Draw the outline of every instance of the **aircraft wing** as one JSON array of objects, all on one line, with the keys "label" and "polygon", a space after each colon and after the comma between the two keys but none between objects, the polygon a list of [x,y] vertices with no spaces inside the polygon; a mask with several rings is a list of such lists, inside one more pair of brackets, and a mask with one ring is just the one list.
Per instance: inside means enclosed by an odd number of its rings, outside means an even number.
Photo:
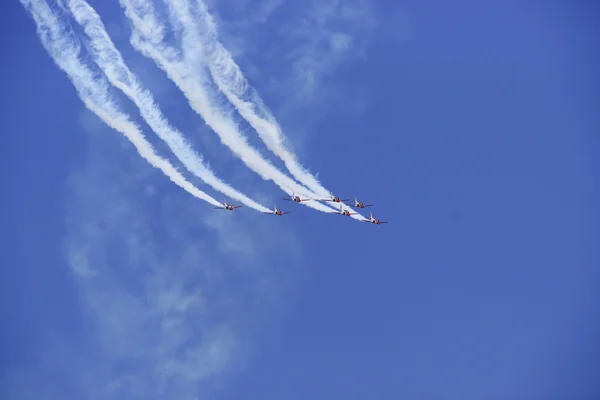
[{"label": "aircraft wing", "polygon": [[233,206],[234,209],[244,207],[240,205],[241,206]]},{"label": "aircraft wing", "polygon": [[273,212],[262,212],[265,214],[276,214]]},{"label": "aircraft wing", "polygon": [[282,214],[290,214],[293,212],[289,211],[291,212],[282,212]]},{"label": "aircraft wing", "polygon": [[213,207],[216,209],[225,209],[225,207]]},{"label": "aircraft wing", "polygon": [[284,200],[288,201],[292,201],[292,199],[290,198],[281,198]]}]

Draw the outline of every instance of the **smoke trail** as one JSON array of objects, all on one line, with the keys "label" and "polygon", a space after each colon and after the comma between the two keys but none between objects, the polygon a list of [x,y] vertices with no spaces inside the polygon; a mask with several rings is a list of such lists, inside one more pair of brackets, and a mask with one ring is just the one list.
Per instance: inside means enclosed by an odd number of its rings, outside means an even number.
[{"label": "smoke trail", "polygon": [[[297,159],[295,155],[286,148],[284,135],[274,116],[269,111],[256,91],[250,87],[248,82],[228,51],[219,43],[217,28],[213,19],[202,0],[196,0],[197,7],[190,7],[190,0],[165,0],[170,8],[174,23],[181,31],[193,30],[196,35],[194,42],[189,44],[189,51],[197,51],[200,59],[204,56],[211,75],[220,90],[235,107],[245,120],[255,129],[266,146],[283,161],[292,176],[314,192],[323,197],[331,197],[331,192],[322,186],[315,177],[306,170]],[[366,218],[357,212],[351,217],[361,220]],[[349,211],[353,210],[344,204],[342,208]],[[249,101],[243,100],[244,96],[248,97]]]},{"label": "smoke trail", "polygon": [[160,170],[179,186],[195,197],[217,206],[221,205],[218,201],[195,187],[183,177],[171,163],[157,155],[152,146],[145,138],[136,124],[131,121],[128,116],[120,112],[110,96],[107,83],[100,77],[94,74],[83,62],[80,58],[80,47],[73,35],[73,31],[65,27],[59,20],[48,4],[41,0],[20,0],[21,3],[34,19],[38,35],[44,47],[61,70],[66,73],[76,89],[80,98],[89,110],[93,112],[109,126],[125,135],[132,143],[140,155],[152,165]]},{"label": "smoke trail", "polygon": [[[185,51],[182,54],[164,43],[164,28],[155,16],[153,7],[150,2],[142,2],[138,0],[119,0],[127,16],[132,21],[134,28],[132,34],[131,42],[134,48],[147,57],[152,59],[160,67],[185,95],[191,106],[205,121],[220,138],[223,143],[252,170],[266,180],[271,180],[283,190],[288,192],[287,187],[297,193],[304,193],[313,198],[319,197],[281,172],[262,157],[258,151],[249,145],[231,118],[224,115],[222,111],[215,107],[214,102],[209,95],[210,89],[199,75],[202,68],[202,60],[198,58],[199,54]],[[331,211],[329,207],[317,202],[302,202],[307,206],[327,213]],[[191,44],[188,32],[181,37],[185,44],[184,49],[189,48]]]},{"label": "smoke trail", "polygon": [[[292,175],[311,190],[321,196],[329,196],[331,192],[322,186],[318,180],[300,164],[295,155],[286,148],[285,144],[286,140],[279,125],[254,89],[250,87],[248,82],[230,54],[219,41],[217,29],[213,19],[202,0],[198,0],[196,12],[190,8],[195,30],[201,34],[201,42],[211,75],[221,91],[255,130],[268,148],[282,160]],[[182,1],[172,0],[174,7],[184,8]],[[244,100],[245,95],[249,97],[249,101]]]},{"label": "smoke trail", "polygon": [[203,162],[202,157],[195,152],[182,134],[167,121],[149,91],[143,89],[135,75],[130,71],[118,50],[110,38],[100,17],[94,9],[83,0],[66,0],[73,17],[82,27],[91,40],[91,49],[94,56],[94,60],[104,72],[110,82],[128,96],[140,110],[142,116],[151,128],[169,147],[189,171],[217,190],[232,198],[237,200],[254,209],[262,212],[269,211],[269,209],[257,203],[219,179]]}]

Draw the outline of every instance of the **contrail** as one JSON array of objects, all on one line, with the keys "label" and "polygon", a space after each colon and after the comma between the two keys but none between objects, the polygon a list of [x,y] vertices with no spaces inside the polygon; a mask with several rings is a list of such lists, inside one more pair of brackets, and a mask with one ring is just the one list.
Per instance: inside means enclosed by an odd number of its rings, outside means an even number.
[{"label": "contrail", "polygon": [[218,201],[198,189],[184,178],[169,161],[157,155],[136,124],[131,121],[127,115],[120,112],[117,108],[114,101],[110,96],[107,83],[84,64],[80,57],[80,47],[76,39],[72,37],[75,33],[63,25],[47,3],[41,0],[19,0],[25,9],[31,14],[36,24],[38,36],[44,47],[53,59],[55,63],[69,78],[76,89],[80,98],[89,110],[93,112],[109,126],[125,135],[132,142],[139,154],[153,166],[159,169],[176,184],[195,197],[217,206],[221,205]]},{"label": "contrail", "polygon": [[[262,156],[256,149],[249,145],[246,139],[241,133],[233,120],[214,105],[214,98],[209,95],[210,88],[203,79],[202,72],[201,53],[185,51],[182,53],[164,44],[164,35],[165,29],[154,14],[154,9],[151,2],[136,0],[119,0],[126,14],[133,24],[131,43],[134,48],[157,64],[179,88],[189,101],[190,105],[205,121],[220,138],[225,145],[250,168],[264,179],[272,181],[288,194],[290,189],[299,194],[305,194],[313,198],[319,197],[280,171],[266,160]],[[333,211],[325,205],[314,201],[301,204],[328,213]],[[189,37],[189,32],[183,32],[182,40],[185,44],[184,49],[188,48],[193,45]]]},{"label": "contrail", "polygon": [[[329,196],[331,192],[322,186],[315,177],[300,164],[295,155],[286,148],[285,143],[286,139],[274,117],[264,104],[254,89],[250,87],[240,68],[235,62],[230,54],[219,41],[217,29],[212,16],[208,11],[205,4],[202,0],[197,0],[197,13],[187,6],[192,15],[193,27],[201,36],[201,42],[211,75],[221,91],[255,130],[269,149],[284,161],[287,168],[296,179],[321,196]],[[172,0],[173,7],[184,8],[183,1]],[[244,96],[249,96],[249,101],[243,101]]]},{"label": "contrail", "polygon": [[[178,21],[173,21],[182,30],[189,29],[194,31],[196,35],[194,42],[188,45],[197,50],[206,58],[206,63],[213,79],[220,90],[235,107],[242,117],[255,129],[266,146],[285,163],[286,167],[292,176],[311,190],[322,197],[327,197],[331,195],[330,191],[321,185],[315,177],[303,167],[294,154],[287,149],[285,144],[286,139],[279,125],[256,91],[251,87],[231,55],[219,41],[217,28],[213,18],[208,11],[203,0],[195,0],[197,7],[192,7],[189,0],[164,0],[170,8],[172,15],[177,17]],[[358,213],[353,218],[361,220],[366,218]],[[344,204],[343,209],[352,210]]]},{"label": "contrail", "polygon": [[254,201],[222,181],[203,163],[202,157],[195,152],[182,133],[170,125],[163,114],[149,91],[142,88],[137,78],[128,68],[122,56],[110,38],[100,17],[94,9],[83,0],[66,0],[71,13],[76,21],[80,24],[91,41],[91,49],[96,63],[104,72],[110,82],[128,96],[138,107],[143,118],[154,132],[164,141],[189,171],[220,192],[260,212],[267,212],[271,210]]}]

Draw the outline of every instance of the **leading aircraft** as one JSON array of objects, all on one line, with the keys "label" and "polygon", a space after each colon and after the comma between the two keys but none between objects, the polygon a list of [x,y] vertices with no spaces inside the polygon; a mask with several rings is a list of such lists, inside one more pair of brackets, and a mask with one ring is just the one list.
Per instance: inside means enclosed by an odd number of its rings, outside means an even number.
[{"label": "leading aircraft", "polygon": [[376,224],[378,225],[382,224],[386,224],[389,222],[381,221],[373,216],[371,212],[370,214],[370,218],[368,220],[366,219],[362,220],[362,222],[366,222]]},{"label": "leading aircraft", "polygon": [[347,201],[349,201],[349,199],[346,199],[340,200],[340,198],[336,196],[330,195],[330,199],[322,199],[319,201],[328,201],[332,202],[341,203]]},{"label": "leading aircraft", "polygon": [[345,204],[352,207],[363,208],[371,206],[373,206],[373,204],[365,204],[362,202],[358,201],[356,197],[355,196],[354,203],[355,204]]},{"label": "leading aircraft", "polygon": [[282,212],[282,211],[278,209],[276,205],[274,205],[274,211],[270,212],[264,212],[264,214],[278,215],[281,216],[285,214],[289,214],[292,212]]},{"label": "leading aircraft", "polygon": [[312,199],[302,199],[298,196],[295,195],[293,191],[292,194],[290,197],[284,198],[282,199],[288,201],[293,201],[299,203],[303,201],[309,201]]},{"label": "leading aircraft", "polygon": [[243,206],[235,206],[229,205],[225,200],[222,207],[215,207],[215,209],[220,209],[232,211],[237,208],[241,208]]},{"label": "leading aircraft", "polygon": [[347,210],[343,210],[342,207],[342,205],[340,205],[340,210],[338,211],[332,211],[331,213],[344,215],[349,217],[349,216],[357,214],[358,213],[351,213]]}]

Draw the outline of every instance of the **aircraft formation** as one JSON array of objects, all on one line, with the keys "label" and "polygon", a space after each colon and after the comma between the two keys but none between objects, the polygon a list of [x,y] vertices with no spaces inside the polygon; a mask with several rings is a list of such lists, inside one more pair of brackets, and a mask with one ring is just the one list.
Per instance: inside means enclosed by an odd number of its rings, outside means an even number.
[{"label": "aircraft formation", "polygon": [[[171,16],[170,20],[162,19],[150,2],[141,2],[134,0],[120,0],[119,3],[131,25],[130,44],[164,73],[177,87],[195,113],[232,153],[263,180],[272,182],[287,195],[283,200],[297,203],[327,214],[335,214],[378,225],[388,223],[375,218],[371,213],[368,219],[359,210],[373,205],[354,200],[341,199],[323,186],[285,145],[285,136],[275,118],[246,79],[230,53],[218,39],[218,30],[203,0],[194,0],[195,7],[181,7],[189,0],[165,0]],[[111,38],[99,14],[86,0],[65,0],[59,10],[43,0],[19,0],[35,21],[39,39],[58,68],[67,75],[87,109],[131,142],[138,154],[187,193],[219,210],[233,211],[244,206],[265,214],[281,216],[292,212],[264,206],[233,187],[214,173],[182,131],[170,124],[152,94],[129,68],[125,59]],[[135,105],[146,126],[164,143],[186,171],[230,200],[242,204],[232,205],[225,201],[221,202],[197,187],[174,165],[157,151],[142,129],[111,94],[110,87],[118,89]],[[232,106],[243,120],[252,128],[270,152],[283,162],[290,174],[280,170],[259,150],[246,140],[246,134],[232,114]],[[162,34],[170,26],[183,34],[176,44],[166,43]],[[80,46],[79,34],[84,35],[90,46]],[[197,74],[198,67],[205,70],[206,74]],[[182,63],[180,57],[194,62]],[[214,84],[220,91],[208,89]],[[73,19],[81,29],[75,29]],[[89,57],[91,63],[82,62]],[[223,102],[223,95],[229,104]]]},{"label": "aircraft formation", "polygon": [[[338,203],[340,204],[340,210],[331,212],[329,213],[347,216],[355,215],[359,213],[353,213],[343,209],[342,204],[356,208],[364,208],[373,206],[373,204],[364,204],[355,197],[353,203],[346,203],[350,199],[341,199],[337,196],[331,195],[329,199],[324,199],[302,198],[296,195],[292,191],[292,195],[288,197],[284,197],[283,200],[299,203],[309,201],[318,201]],[[275,203],[273,211],[268,212],[264,212],[264,214],[281,216],[287,214],[291,214],[293,211],[280,211]],[[366,222],[378,225],[389,223],[386,221],[381,221],[370,213],[369,219],[363,219],[362,222]],[[229,204],[225,201],[223,201],[223,206],[214,208],[217,209],[233,211],[235,209],[243,207],[242,205],[238,205],[234,206]]]}]

